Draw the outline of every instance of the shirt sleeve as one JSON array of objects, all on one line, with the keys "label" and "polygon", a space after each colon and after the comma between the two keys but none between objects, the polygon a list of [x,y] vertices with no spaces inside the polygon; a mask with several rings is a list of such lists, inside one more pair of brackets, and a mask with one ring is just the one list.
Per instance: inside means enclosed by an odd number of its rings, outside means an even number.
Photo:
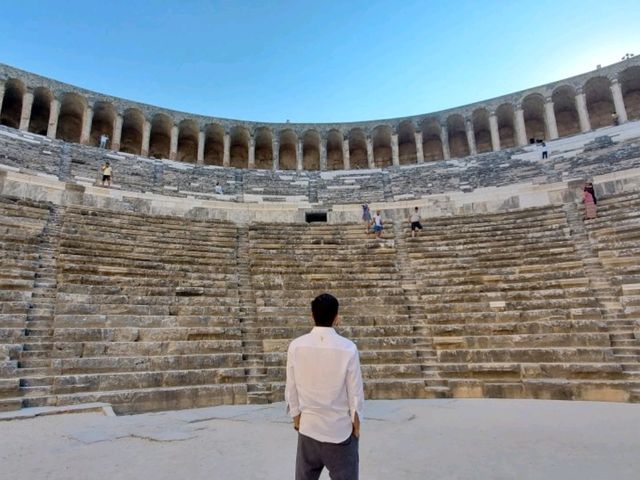
[{"label": "shirt sleeve", "polygon": [[363,420],[364,397],[363,384],[360,365],[358,352],[356,348],[354,348],[347,369],[347,376],[346,380],[349,405],[352,423],[355,419],[356,412],[360,421]]},{"label": "shirt sleeve", "polygon": [[297,389],[295,382],[293,355],[291,345],[287,351],[286,374],[285,399],[287,410],[291,417],[294,417],[300,414],[300,408]]}]

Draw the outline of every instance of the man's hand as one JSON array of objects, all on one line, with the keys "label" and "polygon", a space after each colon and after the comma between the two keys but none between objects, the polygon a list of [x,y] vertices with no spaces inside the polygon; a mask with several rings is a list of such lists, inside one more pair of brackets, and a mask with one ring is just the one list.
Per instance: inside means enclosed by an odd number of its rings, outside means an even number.
[{"label": "man's hand", "polygon": [[353,432],[352,430],[353,435],[357,438],[359,438],[360,434],[360,422],[359,417],[357,413],[355,413],[353,424]]},{"label": "man's hand", "polygon": [[299,430],[301,414],[299,414],[294,417],[293,416],[294,428],[297,432]]}]

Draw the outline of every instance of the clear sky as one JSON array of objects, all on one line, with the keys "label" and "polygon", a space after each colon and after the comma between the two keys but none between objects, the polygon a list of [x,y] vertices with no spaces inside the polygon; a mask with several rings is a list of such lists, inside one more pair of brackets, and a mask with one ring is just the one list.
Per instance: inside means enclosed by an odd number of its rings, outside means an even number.
[{"label": "clear sky", "polygon": [[425,113],[494,97],[585,72],[620,60],[625,53],[640,54],[640,1],[636,0],[516,0],[452,0],[352,1],[262,0],[166,0],[144,1],[128,0],[92,1],[16,0],[2,2],[0,9],[0,62],[100,92],[168,108],[220,117],[260,121],[335,122],[386,118]]}]

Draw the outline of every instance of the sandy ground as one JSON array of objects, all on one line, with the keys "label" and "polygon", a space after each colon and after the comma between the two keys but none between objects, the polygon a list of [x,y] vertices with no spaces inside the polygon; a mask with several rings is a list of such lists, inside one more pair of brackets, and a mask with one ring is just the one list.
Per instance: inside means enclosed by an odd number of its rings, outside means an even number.
[{"label": "sandy ground", "polygon": [[[640,405],[616,403],[472,399],[464,400],[367,401],[361,441],[361,478],[366,479],[629,479],[640,480]],[[284,414],[283,403],[265,406],[227,406],[130,416],[110,417],[95,413],[70,414],[0,422],[0,478],[85,480],[92,479],[136,479],[153,480],[176,479],[292,479],[297,436]]]}]

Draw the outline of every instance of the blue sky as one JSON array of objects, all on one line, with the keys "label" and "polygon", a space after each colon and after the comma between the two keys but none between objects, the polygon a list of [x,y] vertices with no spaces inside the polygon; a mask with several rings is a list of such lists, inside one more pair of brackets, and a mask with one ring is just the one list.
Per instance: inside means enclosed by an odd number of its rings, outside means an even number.
[{"label": "blue sky", "polygon": [[261,121],[336,122],[386,118],[424,113],[474,102],[577,74],[618,61],[626,53],[640,54],[640,1],[634,0],[528,1],[426,1],[298,1],[112,0],[108,2],[23,0],[3,3],[0,16],[0,62],[96,91],[174,109],[220,117]]}]

